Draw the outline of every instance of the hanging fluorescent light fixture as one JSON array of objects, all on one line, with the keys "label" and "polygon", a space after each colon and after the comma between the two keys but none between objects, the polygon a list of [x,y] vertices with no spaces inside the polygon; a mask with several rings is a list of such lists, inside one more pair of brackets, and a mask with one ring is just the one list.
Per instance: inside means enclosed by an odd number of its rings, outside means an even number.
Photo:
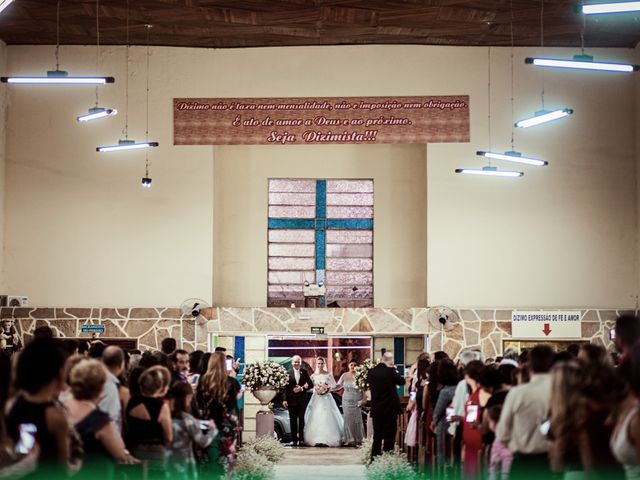
[{"label": "hanging fluorescent light fixture", "polygon": [[525,174],[523,172],[498,170],[497,167],[486,166],[481,169],[467,169],[469,168],[456,169],[455,172],[456,173],[480,176],[486,176],[509,177],[521,177]]},{"label": "hanging fluorescent light fixture", "polygon": [[133,140],[125,139],[123,140],[119,140],[117,145],[105,146],[97,147],[95,151],[102,152],[108,152],[141,149],[155,147],[159,146],[159,142],[140,142],[138,143]]},{"label": "hanging fluorescent light fixture", "polygon": [[53,71],[48,71],[46,76],[18,77],[1,77],[0,80],[3,83],[29,85],[68,85],[72,84],[95,85],[101,85],[109,83],[114,83],[114,77],[73,77],[68,75],[68,72],[60,70],[55,70]]},{"label": "hanging fluorescent light fixture", "polygon": [[[146,102],[147,106],[146,123],[146,140],[143,142],[137,142],[128,138],[129,83],[129,51],[130,47],[129,36],[129,9],[130,1],[126,0],[126,58],[125,75],[126,79],[125,86],[125,126],[123,130],[125,138],[119,140],[117,145],[113,145],[101,146],[96,148],[96,152],[112,152],[130,150],[134,150],[158,147],[160,143],[148,141],[148,121],[149,75],[149,40],[148,38],[150,25],[147,25],[147,71]],[[150,177],[147,173],[146,177]]]},{"label": "hanging fluorescent light fixture", "polygon": [[535,112],[533,117],[526,118],[515,123],[514,126],[520,128],[527,128],[560,119],[573,114],[573,109],[568,108],[564,108],[551,111],[547,110],[540,110]]},{"label": "hanging fluorescent light fixture", "polygon": [[588,70],[602,71],[619,72],[628,73],[640,70],[640,66],[638,65],[603,62],[593,62],[593,56],[587,55],[575,55],[572,60],[545,58],[535,58],[527,57],[524,64],[532,64],[536,66],[554,68],[562,68]]},{"label": "hanging fluorescent light fixture", "polygon": [[98,119],[117,114],[117,109],[107,109],[99,107],[93,107],[89,109],[87,114],[76,117],[78,122],[86,122]]},{"label": "hanging fluorescent light fixture", "polygon": [[0,77],[0,82],[15,85],[103,85],[107,83],[115,83],[114,77],[70,77],[68,72],[60,69],[60,0],[58,0],[56,10],[56,69],[48,71],[46,76],[42,77]]},{"label": "hanging fluorescent light fixture", "polygon": [[[99,89],[97,85],[95,88],[95,106],[88,109],[88,113],[77,117],[77,122],[86,122],[103,118],[117,114],[117,109],[105,108],[99,106]],[[99,11],[100,7],[99,0],[96,0],[96,71],[99,71],[100,63],[100,34]]]},{"label": "hanging fluorescent light fixture", "polygon": [[628,2],[616,2],[612,3],[590,4],[582,4],[582,13],[586,15],[597,14],[622,13],[640,11],[640,1],[632,1]]},{"label": "hanging fluorescent light fixture", "polygon": [[529,157],[523,157],[521,153],[516,151],[509,151],[504,153],[500,153],[483,151],[478,151],[475,153],[479,156],[516,163],[534,166],[544,166],[548,165],[548,161],[533,158]]},{"label": "hanging fluorescent light fixture", "polygon": [[0,12],[1,12],[7,8],[14,0],[0,0]]},{"label": "hanging fluorescent light fixture", "polygon": [[5,83],[19,85],[101,85],[115,82],[114,77],[109,77],[93,76],[89,77],[79,76],[69,76],[68,72],[60,69],[59,55],[60,41],[60,0],[58,0],[56,11],[56,38],[55,57],[56,63],[55,70],[47,71],[47,76],[15,77],[0,77],[0,82]]},{"label": "hanging fluorescent light fixture", "polygon": [[[489,165],[485,166],[480,169],[462,168],[455,169],[455,173],[480,176],[509,177],[522,177],[524,172],[498,170],[497,167],[491,166],[491,158],[497,158],[494,156],[499,154],[484,155],[491,152],[478,151],[476,154],[486,156],[489,160]],[[489,143],[491,143],[491,46],[488,49],[488,80],[487,84],[488,92],[488,116],[487,120]]]}]

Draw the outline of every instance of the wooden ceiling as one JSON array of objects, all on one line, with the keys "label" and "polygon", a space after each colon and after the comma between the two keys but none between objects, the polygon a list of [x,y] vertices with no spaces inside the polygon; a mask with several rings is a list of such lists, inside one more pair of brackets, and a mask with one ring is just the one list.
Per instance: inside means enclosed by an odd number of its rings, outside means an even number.
[{"label": "wooden ceiling", "polygon": [[[234,0],[129,0],[130,44],[146,45],[146,24],[151,24],[150,41],[151,45],[224,48],[243,47],[358,44],[418,44],[423,45],[506,46],[511,44],[511,11],[513,11],[513,33],[515,46],[537,46],[541,45],[540,22],[542,0]],[[56,0],[16,0],[0,16],[0,38],[8,44],[56,44]],[[587,18],[584,38],[586,47],[635,47],[640,40],[640,14],[624,14]],[[581,0],[544,0],[544,44],[548,46],[581,46],[580,33],[583,27],[583,17],[576,9]],[[96,0],[60,0],[60,44],[93,45],[96,41]],[[100,44],[121,45],[126,43],[127,0],[100,0]]]}]

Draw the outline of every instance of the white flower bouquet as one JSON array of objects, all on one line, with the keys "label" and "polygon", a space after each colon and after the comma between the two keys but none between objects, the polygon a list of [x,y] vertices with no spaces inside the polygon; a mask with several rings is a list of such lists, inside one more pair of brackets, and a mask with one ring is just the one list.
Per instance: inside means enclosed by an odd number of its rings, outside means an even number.
[{"label": "white flower bouquet", "polygon": [[329,391],[330,389],[327,383],[316,383],[314,387],[316,393],[321,396],[326,395]]},{"label": "white flower bouquet", "polygon": [[369,385],[367,381],[367,376],[368,372],[371,368],[375,367],[376,363],[371,359],[367,359],[360,365],[355,368],[355,384],[357,389],[363,392],[369,389]]},{"label": "white flower bouquet", "polygon": [[285,368],[281,365],[272,361],[267,361],[261,362],[259,361],[246,366],[244,371],[243,382],[250,391],[254,391],[263,388],[271,388],[279,391],[285,388],[289,380],[289,376]]}]

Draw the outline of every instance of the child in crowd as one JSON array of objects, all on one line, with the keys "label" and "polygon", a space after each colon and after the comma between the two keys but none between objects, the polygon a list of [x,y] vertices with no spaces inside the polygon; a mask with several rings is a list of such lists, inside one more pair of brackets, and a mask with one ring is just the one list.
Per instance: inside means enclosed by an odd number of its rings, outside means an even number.
[{"label": "child in crowd", "polygon": [[169,449],[169,462],[172,473],[172,478],[180,478],[184,480],[189,480],[197,478],[196,462],[193,451],[194,447],[204,449],[210,445],[218,432],[213,421],[198,421],[190,414],[193,392],[192,388],[188,383],[176,382],[168,393],[171,401],[171,405],[173,436],[173,441]]},{"label": "child in crowd", "polygon": [[[501,442],[496,437],[491,447],[489,474],[488,480],[507,480],[509,475],[513,458],[512,452]],[[487,412],[489,419],[489,427],[491,431],[495,433],[502,409],[502,405],[496,405],[489,408]]]}]

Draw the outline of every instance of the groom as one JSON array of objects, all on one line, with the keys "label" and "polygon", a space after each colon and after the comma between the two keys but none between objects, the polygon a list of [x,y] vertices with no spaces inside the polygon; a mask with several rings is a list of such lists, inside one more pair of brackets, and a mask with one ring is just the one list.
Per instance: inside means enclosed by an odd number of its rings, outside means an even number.
[{"label": "groom", "polygon": [[283,405],[289,411],[292,440],[292,445],[296,445],[300,446],[304,445],[304,419],[305,413],[309,399],[306,391],[313,387],[313,383],[307,371],[301,368],[302,360],[300,356],[296,355],[292,359],[292,364],[293,368],[289,371],[289,381],[285,389]]}]

